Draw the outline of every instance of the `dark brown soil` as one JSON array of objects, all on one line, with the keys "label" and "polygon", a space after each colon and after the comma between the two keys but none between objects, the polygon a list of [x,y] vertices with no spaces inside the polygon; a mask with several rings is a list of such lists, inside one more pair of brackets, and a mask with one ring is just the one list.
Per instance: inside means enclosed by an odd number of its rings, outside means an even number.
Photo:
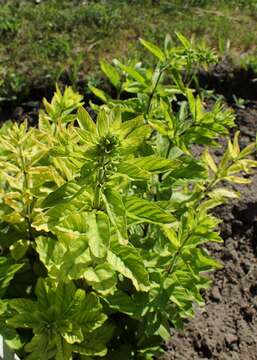
[{"label": "dark brown soil", "polygon": [[[228,205],[217,208],[216,215],[223,219],[221,226],[221,233],[225,244],[210,244],[209,249],[210,253],[224,265],[223,269],[212,274],[213,288],[205,294],[206,307],[202,309],[197,309],[195,318],[186,323],[183,332],[172,331],[172,337],[167,346],[167,352],[160,360],[196,360],[200,359],[231,360],[257,360],[257,354],[257,221],[257,171],[255,171],[251,184],[240,188],[241,194],[241,199]],[[244,109],[237,109],[237,122],[241,132],[241,145],[245,146],[251,141],[255,141],[257,129],[257,103],[253,103]]]}]

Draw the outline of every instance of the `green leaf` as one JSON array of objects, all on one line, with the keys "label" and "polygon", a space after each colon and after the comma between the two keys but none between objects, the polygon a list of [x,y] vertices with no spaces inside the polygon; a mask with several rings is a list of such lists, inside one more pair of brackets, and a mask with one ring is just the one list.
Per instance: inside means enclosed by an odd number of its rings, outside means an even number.
[{"label": "green leaf", "polygon": [[88,231],[87,232],[89,248],[95,258],[104,258],[106,255],[109,247],[110,237],[110,230],[109,219],[105,213],[98,211],[100,212],[94,213],[90,213],[87,218]]},{"label": "green leaf", "polygon": [[14,244],[10,246],[11,255],[15,260],[19,260],[24,257],[29,247],[30,243],[30,241],[26,240],[18,240],[18,241],[14,243]]},{"label": "green leaf", "polygon": [[[20,328],[31,328],[35,335],[30,342],[26,346],[26,352],[33,352],[28,358],[33,359],[37,359],[41,354],[37,351],[42,350],[44,355],[43,359],[70,359],[72,351],[78,352],[77,346],[81,343],[84,350],[81,354],[84,354],[88,345],[88,352],[92,352],[92,346],[87,342],[89,338],[93,345],[95,340],[100,348],[101,347],[100,353],[106,352],[106,345],[103,341],[108,338],[100,335],[100,330],[107,317],[101,312],[102,308],[99,300],[95,294],[91,293],[86,295],[84,291],[76,288],[73,282],[66,283],[62,282],[54,283],[48,279],[40,279],[37,281],[36,292],[37,300],[21,299],[10,300],[10,307],[17,312],[7,321],[11,325]],[[97,334],[99,334],[99,338],[96,338]]]},{"label": "green leaf", "polygon": [[201,101],[199,96],[196,98],[194,98],[193,91],[190,89],[187,90],[187,95],[189,103],[190,110],[193,118],[196,122],[199,122],[203,117],[203,110]]},{"label": "green leaf", "polygon": [[108,263],[103,263],[105,264],[100,264],[95,267],[96,268],[90,267],[86,269],[83,275],[87,283],[92,286],[93,289],[103,295],[112,294],[115,290],[117,279],[115,271],[112,268]]},{"label": "green leaf", "polygon": [[66,183],[54,191],[49,194],[44,200],[41,207],[45,208],[52,207],[58,204],[67,202],[80,190],[80,186],[73,182],[66,182]]},{"label": "green leaf", "polygon": [[99,137],[103,137],[104,136],[108,133],[109,129],[109,117],[108,117],[106,109],[103,106],[98,113],[97,118],[97,130]]},{"label": "green leaf", "polygon": [[160,61],[164,61],[165,59],[165,55],[163,51],[157,46],[150,42],[142,39],[140,37],[140,41],[143,46],[157,57]]},{"label": "green leaf", "polygon": [[82,129],[87,131],[91,133],[93,135],[97,135],[96,126],[94,122],[85,108],[81,107],[78,111],[78,120],[79,124]]},{"label": "green leaf", "polygon": [[95,87],[91,85],[88,85],[90,90],[95,96],[99,98],[105,103],[106,103],[111,99],[109,95],[107,94],[102,90]]},{"label": "green leaf", "polygon": [[86,359],[90,360],[92,355],[92,360],[96,356],[97,356],[101,357],[106,355],[107,353],[107,349],[106,345],[111,339],[114,334],[114,330],[115,330],[113,325],[109,323],[107,323],[102,326],[98,328],[86,336],[84,341],[83,342],[79,344],[75,344],[73,347],[73,351],[80,354],[82,359],[84,359],[85,358],[81,356],[86,356],[85,360]]},{"label": "green leaf", "polygon": [[175,168],[178,166],[178,162],[176,161],[154,156],[155,155],[142,157],[136,158],[132,158],[134,159],[130,161],[136,166],[137,166],[142,169],[153,172],[157,172],[158,173],[170,170]]},{"label": "green leaf", "polygon": [[38,311],[36,302],[33,301],[29,299],[13,299],[9,301],[9,305],[10,307],[18,312],[18,314],[13,316],[12,318],[7,320],[7,324],[17,328],[36,328],[40,326],[40,314]]},{"label": "green leaf", "polygon": [[177,179],[204,179],[206,176],[205,172],[205,168],[198,162],[196,160],[192,160],[187,163],[186,162],[179,168],[171,172],[171,176]]},{"label": "green leaf", "polygon": [[136,302],[133,298],[123,291],[117,290],[114,294],[103,297],[103,301],[107,302],[109,307],[114,310],[118,311],[133,317],[138,318],[140,314],[140,310],[141,310]]},{"label": "green leaf", "polygon": [[179,32],[176,31],[175,33],[179,40],[181,42],[185,49],[189,49],[191,46],[190,41],[184,36]]},{"label": "green leaf", "polygon": [[111,82],[114,86],[114,87],[118,88],[120,85],[120,77],[119,73],[115,68],[115,67],[111,65],[107,62],[105,60],[101,60],[100,63],[101,69]]},{"label": "green leaf", "polygon": [[132,67],[131,66],[127,66],[116,60],[116,64],[126,73],[132,77],[132,78],[136,80],[141,84],[145,86],[145,78],[136,70]]},{"label": "green leaf", "polygon": [[110,221],[112,225],[116,230],[118,234],[119,242],[124,245],[127,241],[128,236],[127,231],[127,229],[126,210],[120,194],[116,189],[113,189],[109,187],[105,189],[103,194],[102,194],[107,213],[109,217]]},{"label": "green leaf", "polygon": [[17,272],[22,268],[24,264],[16,264],[11,260],[7,258],[3,257],[0,257],[0,298],[2,298],[6,291],[8,287],[10,282],[13,278],[16,273]]},{"label": "green leaf", "polygon": [[216,164],[213,158],[209,152],[207,148],[206,149],[202,155],[202,157],[203,161],[207,164],[214,173],[216,173],[218,169]]},{"label": "green leaf", "polygon": [[172,215],[165,211],[154,203],[144,199],[139,198],[135,196],[130,196],[126,198],[125,205],[128,217],[135,220],[139,220],[143,222],[150,222],[159,224],[172,223],[177,219]]},{"label": "green leaf", "polygon": [[117,165],[117,172],[128,176],[130,179],[139,180],[148,180],[150,176],[150,174],[149,172],[144,170],[137,166],[132,163],[124,161],[124,162],[121,163]]},{"label": "green leaf", "polygon": [[166,236],[169,240],[173,246],[176,250],[180,248],[180,243],[179,238],[175,230],[171,228],[166,225],[163,225],[162,227]]},{"label": "green leaf", "polygon": [[36,238],[36,248],[39,255],[40,259],[48,270],[48,276],[59,281],[65,281],[73,279],[77,279],[82,278],[85,270],[92,264],[92,260],[90,254],[87,242],[76,239],[68,248],[63,242],[41,236]]},{"label": "green leaf", "polygon": [[143,260],[136,249],[130,246],[126,246],[117,244],[114,244],[108,252],[107,256],[107,260],[110,265],[118,272],[124,276],[130,279],[135,287],[139,291],[148,291],[149,287],[149,282],[148,273],[143,263]]},{"label": "green leaf", "polygon": [[235,191],[224,188],[217,188],[215,189],[209,193],[208,194],[209,197],[212,198],[218,198],[222,197],[229,198],[234,198],[234,199],[239,197],[239,193]]}]

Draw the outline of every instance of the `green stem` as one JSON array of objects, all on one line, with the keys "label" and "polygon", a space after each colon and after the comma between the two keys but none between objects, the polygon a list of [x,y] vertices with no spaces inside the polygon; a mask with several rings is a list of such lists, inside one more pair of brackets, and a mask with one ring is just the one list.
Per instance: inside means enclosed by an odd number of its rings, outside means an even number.
[{"label": "green stem", "polygon": [[176,252],[174,256],[170,265],[167,270],[168,275],[172,274],[178,258],[181,253],[181,252],[183,248],[186,244],[192,234],[191,233],[187,235],[187,236],[182,243],[179,248]]},{"label": "green stem", "polygon": [[95,185],[95,191],[94,204],[94,208],[99,210],[101,207],[101,190],[107,180],[106,167],[111,161],[112,160],[109,160],[105,162],[105,157],[103,156],[100,161],[100,167],[98,171],[97,179]]},{"label": "green stem", "polygon": [[[190,238],[193,233],[194,232],[190,232],[184,240],[175,254],[170,265],[167,270],[168,275],[172,274],[176,264],[178,258],[183,248],[186,244],[187,242]],[[194,205],[195,208],[199,205],[202,199],[203,199],[216,183],[218,179],[217,173],[214,177],[204,190],[200,194],[200,198],[196,202]]]},{"label": "green stem", "polygon": [[23,193],[22,195],[25,200],[21,200],[23,201],[25,216],[24,216],[26,223],[27,221],[28,232],[28,236],[30,241],[33,241],[32,227],[31,222],[31,211],[32,213],[31,204],[29,203],[27,204],[25,203],[26,199],[27,192],[29,188],[29,183],[28,174],[26,166],[24,159],[23,153],[21,145],[19,145],[19,152],[21,163],[22,171],[24,179],[23,186]]},{"label": "green stem", "polygon": [[148,115],[150,110],[152,100],[157,87],[161,78],[162,74],[163,73],[165,69],[163,68],[164,69],[159,69],[158,65],[155,71],[159,71],[159,73],[155,83],[151,92],[149,96],[147,108],[146,114]]}]

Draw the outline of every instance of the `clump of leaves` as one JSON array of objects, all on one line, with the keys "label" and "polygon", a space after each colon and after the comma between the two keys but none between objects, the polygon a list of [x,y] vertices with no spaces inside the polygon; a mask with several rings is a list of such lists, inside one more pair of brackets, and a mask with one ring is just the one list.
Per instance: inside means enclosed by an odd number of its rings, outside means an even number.
[{"label": "clump of leaves", "polygon": [[[210,110],[206,109],[200,96],[186,86],[177,68],[189,65],[188,61],[213,59],[212,53],[202,56],[201,49],[194,49],[189,42],[180,35],[182,48],[171,49],[167,37],[164,51],[147,42],[142,43],[159,59],[155,70],[139,67],[129,67],[116,62],[116,67],[102,61],[102,68],[121,95],[123,90],[137,95],[127,100],[112,99],[99,89],[91,88],[106,103],[101,106],[93,106],[96,112],[96,122],[82,106],[80,95],[67,88],[63,95],[59,88],[50,104],[44,100],[45,110],[40,110],[38,128],[28,128],[26,121],[20,125],[5,122],[0,131],[0,240],[2,251],[0,266],[0,332],[23,359],[151,359],[162,351],[161,343],[169,338],[170,326],[181,327],[184,319],[194,315],[195,303],[203,307],[202,291],[211,285],[206,273],[220,267],[219,263],[210,257],[205,247],[206,242],[222,242],[216,227],[220,221],[210,211],[228,199],[238,197],[238,193],[223,187],[224,182],[246,183],[250,180],[244,178],[257,163],[248,156],[254,151],[255,143],[240,150],[237,132],[232,142],[229,138],[229,129],[234,123],[233,113],[218,103]],[[218,146],[218,139],[222,136],[228,138],[228,147],[220,161],[216,161],[208,148]],[[201,145],[201,156],[193,156],[192,148],[195,144]],[[172,82],[165,81],[166,74]]]}]

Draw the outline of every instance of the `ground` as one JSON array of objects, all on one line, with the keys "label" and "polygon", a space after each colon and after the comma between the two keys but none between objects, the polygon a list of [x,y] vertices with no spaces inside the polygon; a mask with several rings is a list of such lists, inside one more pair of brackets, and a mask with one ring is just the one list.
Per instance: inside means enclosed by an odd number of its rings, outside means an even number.
[{"label": "ground", "polygon": [[256,40],[257,34],[257,0],[114,0],[5,0],[0,3],[0,102],[11,101],[17,101],[27,98],[31,93],[38,92],[43,93],[46,88],[54,87],[56,81],[75,86],[85,95],[88,91],[87,85],[88,81],[97,85],[101,79],[99,69],[99,59],[104,58],[110,60],[114,58],[125,59],[141,59],[148,60],[143,49],[138,40],[141,37],[157,43],[162,44],[166,34],[174,35],[174,31],[178,31],[190,37],[194,36],[197,41],[204,41],[210,46],[215,48],[221,57],[228,55],[232,57],[236,63],[250,64],[257,72]]}]

